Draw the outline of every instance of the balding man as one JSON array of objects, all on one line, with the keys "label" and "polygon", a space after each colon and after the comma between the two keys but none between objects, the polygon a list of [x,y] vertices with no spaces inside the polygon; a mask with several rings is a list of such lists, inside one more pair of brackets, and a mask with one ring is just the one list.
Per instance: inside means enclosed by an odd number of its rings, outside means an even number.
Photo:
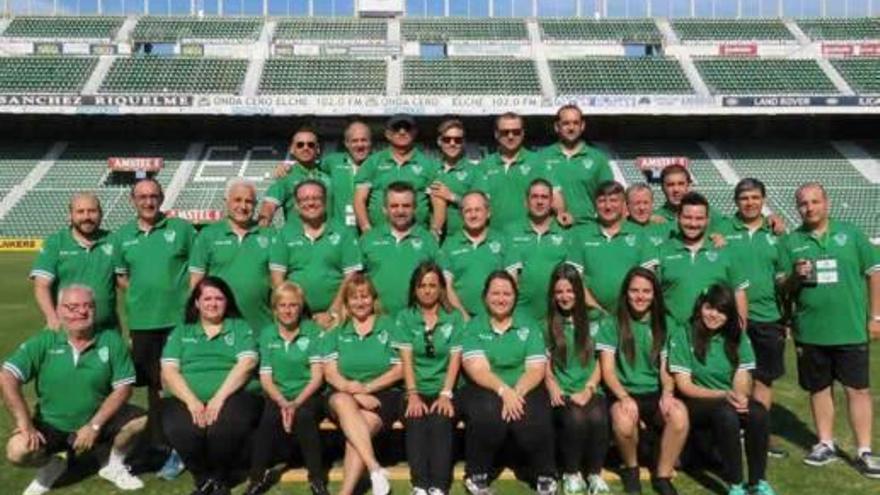
[{"label": "balding man", "polygon": [[344,152],[337,152],[326,155],[320,162],[320,166],[323,171],[330,175],[330,184],[329,189],[332,193],[328,198],[328,213],[332,213],[327,220],[340,226],[356,229],[357,225],[353,204],[354,196],[354,179],[361,166],[372,153],[372,135],[369,126],[361,120],[355,120],[348,124],[344,132]]},{"label": "balding man", "polygon": [[116,302],[116,289],[114,271],[114,246],[109,232],[100,228],[102,219],[102,209],[98,197],[92,193],[76,193],[71,199],[69,205],[69,225],[46,238],[30,272],[34,285],[34,295],[48,328],[57,329],[61,324],[56,312],[55,295],[60,289],[72,284],[80,284],[90,287],[94,292],[96,311],[94,324],[98,328],[117,327]]},{"label": "balding man", "polygon": [[253,219],[256,202],[256,188],[252,182],[242,179],[232,179],[227,183],[226,196],[227,218],[203,229],[196,239],[189,265],[191,288],[207,275],[216,276],[224,280],[232,289],[237,304],[253,331],[257,333],[273,321],[269,305],[269,299],[271,288],[269,262],[270,249],[274,234],[271,229],[259,226]]},{"label": "balding man", "polygon": [[780,264],[785,271],[778,275],[785,278],[787,291],[795,305],[793,327],[797,353],[798,378],[800,386],[810,394],[810,404],[818,441],[804,460],[807,465],[822,466],[837,459],[833,430],[835,417],[832,387],[834,381],[840,382],[845,390],[850,422],[855,437],[856,449],[855,466],[867,477],[880,478],[880,459],[871,452],[873,410],[869,386],[869,336],[880,337],[880,257],[863,232],[853,225],[830,218],[830,202],[824,189],[819,183],[806,183],[796,191],[797,208],[803,224],[781,241]]},{"label": "balding man", "polygon": [[[127,405],[135,379],[134,369],[125,343],[117,331],[98,331],[94,324],[96,307],[93,289],[82,285],[71,284],[60,290],[56,311],[61,331],[45,329],[25,341],[3,364],[0,382],[5,403],[15,424],[15,429],[7,444],[7,458],[14,466],[39,467],[36,477],[24,491],[24,495],[39,495],[46,493],[67,468],[67,458],[90,451],[99,443],[110,442],[112,447],[108,461],[98,474],[122,490],[135,490],[143,487],[141,480],[130,474],[124,460],[137,435],[145,428],[146,420],[141,409]],[[31,381],[36,383],[37,402],[36,413],[32,417],[21,387]]]}]

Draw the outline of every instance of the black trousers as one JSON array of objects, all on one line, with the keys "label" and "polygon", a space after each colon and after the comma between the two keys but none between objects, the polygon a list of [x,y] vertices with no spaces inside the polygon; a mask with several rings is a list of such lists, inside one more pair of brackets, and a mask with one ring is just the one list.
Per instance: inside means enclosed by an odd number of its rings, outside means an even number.
[{"label": "black trousers", "polygon": [[293,452],[292,448],[299,447],[310,481],[326,481],[319,428],[319,423],[323,417],[318,396],[313,395],[295,411],[291,434],[284,431],[280,408],[273,400],[266,399],[261,418],[254,436],[254,446],[251,466],[253,479],[261,479],[265,472],[272,467],[280,456],[288,462]]},{"label": "black trousers", "polygon": [[711,434],[713,443],[717,448],[721,456],[722,464],[721,478],[729,484],[741,484],[743,480],[743,467],[740,430],[744,429],[745,451],[749,472],[749,483],[754,484],[765,478],[769,435],[769,415],[765,407],[756,401],[749,399],[748,414],[740,414],[724,399],[684,399],[689,413],[692,431],[699,434],[699,430],[707,430]]},{"label": "black trousers", "polygon": [[203,429],[193,423],[191,414],[183,402],[175,398],[163,398],[162,411],[162,425],[170,444],[180,455],[198,486],[208,478],[214,478],[222,481],[227,479],[228,474],[240,464],[242,449],[256,422],[260,406],[260,399],[240,389],[226,400],[217,420],[214,424]]},{"label": "black trousers", "polygon": [[597,474],[601,471],[609,446],[609,419],[607,405],[604,396],[594,395],[588,403],[583,406],[579,406],[566,397],[566,405],[553,408],[553,415],[556,437],[561,440],[556,442],[558,457],[558,462],[563,473],[569,474],[583,471],[586,475]]},{"label": "black trousers", "polygon": [[497,457],[508,438],[512,439],[519,457],[524,460],[529,477],[545,476],[552,477],[556,474],[552,412],[548,395],[545,388],[539,385],[525,397],[525,417],[517,421],[506,422],[501,418],[502,402],[497,393],[475,385],[468,385],[462,392],[467,424],[465,454],[467,476],[482,475],[490,475],[495,472]]},{"label": "black trousers", "polygon": [[[418,418],[404,418],[407,460],[410,467],[413,488],[425,489],[432,488],[438,488],[446,492],[450,490],[452,483],[453,459],[453,438],[456,418],[450,418],[441,414],[431,413]],[[436,400],[437,396],[419,395],[428,406]]]}]

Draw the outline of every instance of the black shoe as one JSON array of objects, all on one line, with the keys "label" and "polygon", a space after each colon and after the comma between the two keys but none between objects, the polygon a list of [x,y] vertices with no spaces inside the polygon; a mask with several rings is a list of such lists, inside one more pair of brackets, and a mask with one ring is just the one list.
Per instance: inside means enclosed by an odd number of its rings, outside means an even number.
[{"label": "black shoe", "polygon": [[312,495],[330,495],[327,485],[324,481],[310,481],[309,485]]},{"label": "black shoe", "polygon": [[678,495],[677,491],[672,483],[670,478],[652,478],[652,487],[657,494],[664,495]]},{"label": "black shoe", "polygon": [[261,495],[269,491],[273,484],[269,477],[269,473],[265,472],[262,477],[256,479],[252,478],[243,494],[244,495]]},{"label": "black shoe", "polygon": [[215,479],[209,478],[200,484],[190,495],[230,495],[231,493],[228,487],[223,483]]},{"label": "black shoe", "polygon": [[465,478],[464,482],[467,492],[471,495],[494,495],[494,492],[490,486],[489,476],[485,474],[476,474]]},{"label": "black shoe", "polygon": [[624,488],[624,492],[628,494],[641,494],[641,489],[640,472],[639,467],[624,467],[620,472],[620,477]]}]

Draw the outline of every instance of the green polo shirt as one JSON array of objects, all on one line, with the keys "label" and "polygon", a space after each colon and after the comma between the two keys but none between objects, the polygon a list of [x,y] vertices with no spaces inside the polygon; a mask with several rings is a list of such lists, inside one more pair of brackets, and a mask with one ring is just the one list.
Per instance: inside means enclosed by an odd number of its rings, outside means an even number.
[{"label": "green polo shirt", "polygon": [[[565,340],[566,354],[565,364],[552,361],[552,368],[554,376],[563,393],[567,396],[584,391],[586,385],[596,368],[597,364],[595,353],[590,353],[587,363],[582,362],[575,344],[575,329],[570,319],[564,323],[563,331]],[[589,329],[591,334],[590,338],[595,339],[598,328],[597,323],[591,323]],[[552,337],[547,332],[546,337],[548,350],[550,349]],[[597,389],[597,393],[602,394],[601,389]]]},{"label": "green polo shirt", "polygon": [[656,223],[650,222],[647,224],[640,224],[629,219],[625,222],[634,229],[638,231],[654,246],[658,246],[667,240],[673,232],[670,228],[669,224],[665,223]]},{"label": "green polo shirt", "polygon": [[[440,308],[437,322],[434,328],[428,332],[421,309],[415,308],[408,308],[398,313],[396,321],[397,330],[392,339],[394,348],[411,350],[417,390],[422,394],[435,397],[442,390],[452,353],[462,353],[462,335],[464,322],[460,313],[454,310],[446,311]],[[429,337],[434,350],[432,355],[428,356],[427,349]]]},{"label": "green polo shirt", "polygon": [[738,216],[734,216],[719,229],[721,234],[725,237],[727,250],[731,251],[737,265],[741,266],[750,283],[746,292],[748,299],[749,319],[758,322],[778,322],[782,317],[777,303],[776,274],[784,270],[780,264],[779,239],[765,222],[756,230],[751,232]]},{"label": "green polo shirt", "polygon": [[383,309],[389,314],[395,314],[407,306],[411,274],[421,262],[435,259],[439,250],[436,240],[427,230],[417,225],[413,226],[409,233],[399,240],[392,234],[389,226],[384,225],[372,229],[360,239],[360,247],[363,254],[364,266],[378,292]]},{"label": "green polo shirt", "polygon": [[111,392],[116,388],[135,384],[135,373],[128,347],[117,331],[100,331],[94,335],[92,343],[78,354],[70,344],[66,332],[43,329],[20,345],[3,364],[3,368],[24,384],[34,379],[37,399],[37,418],[64,432],[74,432],[89,422]]},{"label": "green polo shirt", "polygon": [[311,379],[311,365],[322,362],[323,354],[322,330],[313,322],[309,320],[302,320],[297,334],[290,342],[281,336],[277,325],[272,325],[263,329],[260,334],[259,345],[260,366],[258,371],[262,375],[270,375],[274,384],[278,387],[283,396],[289,400],[295,399],[309,383]]},{"label": "green polo shirt", "polygon": [[866,277],[880,271],[880,251],[872,247],[864,233],[852,224],[831,219],[826,234],[817,237],[803,225],[791,233],[780,242],[780,263],[784,274],[792,275],[794,263],[800,259],[813,260],[818,282],[815,286],[803,286],[796,296],[795,327],[795,340],[800,343],[829,346],[866,343],[868,339],[867,331],[868,296]]},{"label": "green polo shirt", "polygon": [[327,218],[333,218],[333,190],[330,177],[317,163],[314,167],[309,168],[294,162],[286,175],[275,180],[266,191],[263,200],[281,208],[286,223],[300,224],[301,221],[298,214],[295,195],[295,189],[301,183],[307,180],[319,181],[325,185],[326,191]]},{"label": "green polo shirt", "polygon": [[528,187],[533,180],[540,178],[549,181],[554,187],[558,186],[551,171],[539,154],[535,153],[523,148],[519,152],[516,158],[508,167],[498,153],[491,154],[480,162],[475,170],[476,178],[471,188],[485,192],[490,199],[492,225],[496,228],[503,230],[527,217],[526,195]]},{"label": "green polo shirt", "polygon": [[246,321],[239,319],[225,319],[220,333],[209,339],[200,323],[181,324],[174,328],[169,336],[162,353],[161,362],[177,365],[181,374],[192,392],[201,402],[208,402],[221,386],[235,365],[241,360],[247,358],[258,359],[257,346],[252,329]]},{"label": "green polo shirt", "polygon": [[[667,202],[654,211],[654,214],[663,218],[665,222],[657,225],[665,225],[667,233],[671,235],[678,231],[678,210]],[[719,231],[729,219],[726,215],[720,213],[716,208],[709,207],[709,223],[706,231],[710,233],[715,233]],[[656,227],[657,231],[663,231],[662,227]]]},{"label": "green polo shirt", "polygon": [[615,180],[606,154],[597,148],[592,147],[581,141],[579,150],[570,157],[564,154],[560,143],[556,143],[546,147],[541,152],[542,157],[551,170],[564,195],[567,210],[573,216],[575,225],[587,223],[594,220],[596,215],[594,204],[597,189],[602,182]]},{"label": "green polo shirt", "polygon": [[650,259],[654,249],[649,240],[643,236],[641,230],[625,222],[621,224],[620,230],[612,236],[608,236],[599,222],[592,221],[574,229],[571,234],[571,244],[567,260],[582,272],[585,286],[590,290],[599,304],[612,315],[616,310],[622,282],[628,271]]},{"label": "green polo shirt", "polygon": [[168,218],[162,215],[150,231],[141,230],[136,219],[121,227],[114,236],[116,259],[115,273],[128,276],[129,285],[125,293],[125,303],[128,326],[131,331],[146,330],[174,327],[182,321],[189,290],[188,261],[196,231],[191,224],[178,218]]},{"label": "green polo shirt", "polygon": [[518,272],[519,295],[517,309],[526,312],[528,316],[538,321],[542,321],[546,318],[548,286],[553,271],[558,264],[566,261],[570,248],[570,240],[568,231],[563,230],[554,220],[546,233],[538,234],[527,219],[513,225],[507,230],[508,250],[505,263],[507,271]]},{"label": "green polo shirt", "polygon": [[269,256],[274,234],[273,230],[253,225],[240,239],[230,227],[230,221],[226,219],[205,227],[196,238],[193,248],[189,266],[190,272],[216,276],[224,280],[232,289],[238,307],[252,329],[258,331],[273,322],[269,304],[270,291]]},{"label": "green polo shirt", "polygon": [[[614,316],[609,316],[602,319],[599,324],[599,330],[596,340],[597,351],[613,353],[615,360],[615,368],[616,374],[621,384],[630,394],[647,394],[659,391],[661,386],[659,363],[651,361],[651,352],[653,345],[653,336],[649,321],[636,321],[630,320],[630,328],[633,336],[634,348],[634,354],[632,362],[628,360],[621,347],[619,328],[618,322]],[[668,336],[677,331],[678,325],[670,318],[666,319],[666,331]],[[661,359],[666,358],[666,342],[662,342]]]},{"label": "green polo shirt", "polygon": [[750,340],[746,334],[742,332],[738,352],[739,365],[735,367],[725,353],[723,336],[718,332],[710,337],[704,361],[700,361],[694,352],[690,327],[682,327],[671,334],[668,352],[669,368],[671,373],[682,373],[691,375],[693,383],[706,389],[727,391],[733,389],[733,380],[735,372],[740,369],[749,370],[754,370],[756,365],[754,353]]},{"label": "green polo shirt", "polygon": [[395,321],[390,316],[379,316],[375,320],[372,330],[364,336],[358,335],[351,320],[342,325],[324,334],[324,360],[336,362],[340,374],[347,379],[363,383],[369,382],[379,377],[388,371],[391,366],[400,362],[399,356],[392,346],[392,337],[396,331]]},{"label": "green polo shirt", "polygon": [[357,224],[353,206],[354,188],[354,180],[358,167],[347,152],[336,152],[324,156],[319,164],[322,171],[329,174],[332,193],[332,201],[327,201],[333,216],[328,216],[335,224],[357,229]]},{"label": "green polo shirt", "polygon": [[650,261],[657,263],[657,272],[661,285],[668,313],[680,323],[687,321],[691,316],[696,299],[705,290],[715,284],[724,284],[735,290],[748,288],[749,281],[742,267],[736,263],[728,249],[716,249],[709,238],[705,238],[703,244],[696,252],[692,252],[682,241],[680,236],[677,234],[658,247],[656,256]]},{"label": "green polo shirt", "polygon": [[524,315],[516,314],[510,327],[502,333],[493,328],[488,316],[480,315],[469,321],[464,332],[463,347],[463,360],[476,359],[485,359],[489,363],[491,371],[510,387],[514,387],[520,378],[525,373],[527,364],[531,363],[544,364],[547,360],[542,327],[534,320]]},{"label": "green polo shirt", "polygon": [[368,203],[369,220],[373,228],[386,225],[387,221],[383,211],[385,199],[385,191],[390,184],[400,181],[410,184],[416,192],[416,222],[420,225],[427,226],[430,219],[430,205],[428,191],[430,184],[436,180],[439,174],[440,166],[437,161],[429,157],[416,148],[407,162],[400,166],[392,157],[392,150],[389,148],[372,155],[364,162],[355,175],[355,188],[368,188],[370,192]]},{"label": "green polo shirt", "polygon": [[476,181],[475,165],[466,158],[462,156],[452,167],[448,168],[444,165],[440,165],[438,180],[447,186],[456,197],[457,202],[447,203],[447,211],[445,231],[447,235],[460,232],[463,227],[463,220],[459,203],[462,197],[473,189],[472,185]]},{"label": "green polo shirt", "polygon": [[322,233],[315,240],[305,234],[303,226],[288,224],[279,230],[270,251],[270,267],[272,271],[285,272],[287,279],[297,283],[304,290],[306,302],[313,313],[328,311],[345,276],[350,273],[362,269],[362,261],[357,241],[351,229],[334,226],[327,222]]},{"label": "green polo shirt", "polygon": [[95,307],[95,327],[99,329],[117,327],[116,304],[116,287],[114,269],[114,248],[113,237],[108,231],[98,230],[95,235],[94,242],[90,247],[83,246],[74,238],[70,227],[65,227],[46,238],[30,272],[30,278],[40,277],[52,281],[53,300],[60,289],[75,284],[88,286],[93,290]]},{"label": "green polo shirt", "polygon": [[493,271],[505,269],[504,254],[506,250],[507,242],[504,236],[490,229],[482,242],[477,243],[472,241],[462,230],[445,239],[440,252],[438,261],[446,276],[452,280],[452,285],[466,311],[473,316],[485,312],[482,296],[485,281]]}]

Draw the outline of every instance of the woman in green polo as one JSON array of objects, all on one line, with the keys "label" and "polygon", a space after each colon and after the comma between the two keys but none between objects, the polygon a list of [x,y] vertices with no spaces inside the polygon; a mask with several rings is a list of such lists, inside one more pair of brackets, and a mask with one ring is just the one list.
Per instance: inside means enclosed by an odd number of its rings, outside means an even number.
[{"label": "woman in green polo", "polygon": [[751,372],[755,367],[755,359],[751,344],[738,316],[734,293],[727,285],[715,284],[698,297],[687,327],[674,333],[670,339],[668,353],[669,367],[675,378],[675,383],[686,404],[693,430],[708,430],[723,459],[722,479],[729,484],[728,495],[745,495],[740,429],[744,431],[745,452],[748,465],[750,492],[757,495],[774,495],[775,493],[766,480],[766,468],[769,431],[767,410],[758,402],[749,397],[751,389]]},{"label": "woman in green polo", "polygon": [[250,483],[244,495],[256,495],[266,493],[273,483],[268,474],[280,451],[287,456],[297,446],[302,454],[307,471],[312,495],[329,495],[323,463],[319,426],[321,408],[319,394],[323,382],[322,363],[322,330],[312,321],[302,317],[305,304],[303,291],[296,283],[284,282],[273,290],[271,301],[276,324],[261,330],[259,343],[260,359],[259,377],[266,398],[261,419],[254,436],[257,447],[252,454]]},{"label": "woman in green polo", "polygon": [[470,493],[491,493],[490,483],[497,468],[495,459],[505,445],[509,435],[517,448],[512,454],[525,460],[527,471],[534,474],[538,493],[543,495],[556,494],[556,471],[551,408],[547,391],[543,384],[547,360],[542,326],[524,314],[514,314],[518,294],[515,279],[507,271],[496,271],[489,275],[484,286],[483,297],[486,313],[473,318],[466,327],[463,348],[463,363],[469,382],[461,392],[464,416],[467,424],[465,456],[466,462],[465,484]]},{"label": "woman in green polo", "polygon": [[404,381],[406,386],[406,407],[404,418],[406,429],[406,448],[414,495],[448,493],[452,483],[454,418],[456,412],[452,401],[461,363],[461,349],[460,336],[464,318],[448,302],[446,282],[440,267],[435,262],[424,262],[418,266],[411,277],[408,308],[397,314],[398,331],[393,344],[399,351],[402,360]]},{"label": "woman in green polo", "polygon": [[162,425],[167,438],[193,475],[198,493],[228,493],[228,476],[238,464],[242,444],[250,433],[259,413],[259,398],[244,390],[257,365],[258,355],[252,329],[241,317],[230,288],[224,281],[208,275],[194,287],[187,303],[184,322],[173,329],[163,350],[161,361],[161,375],[170,396],[162,401]]},{"label": "woman in green polo", "polygon": [[339,493],[345,495],[353,494],[365,466],[369,470],[372,492],[376,495],[386,495],[391,491],[387,473],[376,460],[371,438],[384,429],[390,429],[399,414],[401,395],[396,386],[402,375],[400,359],[392,347],[391,338],[396,330],[395,320],[381,314],[377,293],[371,281],[363,273],[355,273],[342,284],[343,308],[341,325],[324,335],[324,378],[334,388],[328,400],[331,412],[346,437],[343,480]]},{"label": "woman in green polo", "polygon": [[627,273],[622,283],[617,305],[617,311],[600,322],[596,343],[605,386],[614,401],[610,411],[615,442],[623,462],[621,478],[626,493],[641,493],[637,452],[643,424],[651,436],[659,439],[659,452],[656,465],[652,471],[652,484],[655,491],[662,495],[671,495],[677,493],[671,481],[675,463],[687,438],[688,428],[687,408],[674,396],[675,386],[672,376],[667,370],[665,347],[668,335],[675,331],[674,320],[666,317],[661,288],[655,274],[647,269],[636,266]]},{"label": "woman in green polo", "polygon": [[[609,488],[600,475],[608,447],[608,418],[606,402],[599,386],[601,374],[595,358],[594,345],[585,301],[583,280],[574,265],[564,263],[557,265],[550,277],[547,330],[545,335],[550,361],[545,381],[553,409],[554,425],[558,441],[559,462],[563,478],[563,494],[568,495],[607,492]],[[585,482],[583,474],[588,475]]]}]

